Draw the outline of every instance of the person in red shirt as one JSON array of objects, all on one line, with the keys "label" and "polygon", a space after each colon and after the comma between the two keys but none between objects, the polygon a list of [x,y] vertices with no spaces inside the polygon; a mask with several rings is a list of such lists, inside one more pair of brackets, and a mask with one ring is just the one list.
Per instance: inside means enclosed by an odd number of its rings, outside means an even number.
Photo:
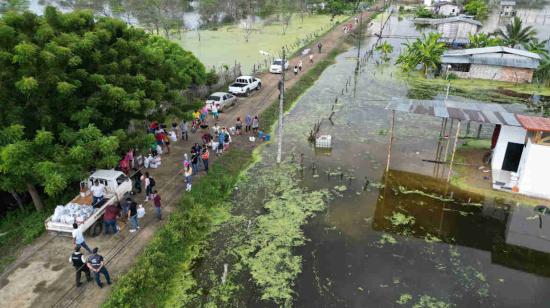
[{"label": "person in red shirt", "polygon": [[157,190],[155,190],[153,200],[155,208],[155,212],[158,220],[162,220],[161,205],[161,196],[159,195]]},{"label": "person in red shirt", "polygon": [[117,232],[116,217],[117,217],[119,213],[119,209],[114,204],[110,204],[105,210],[103,217],[104,226],[105,234],[110,234],[110,230],[112,229],[114,234],[118,233]]}]

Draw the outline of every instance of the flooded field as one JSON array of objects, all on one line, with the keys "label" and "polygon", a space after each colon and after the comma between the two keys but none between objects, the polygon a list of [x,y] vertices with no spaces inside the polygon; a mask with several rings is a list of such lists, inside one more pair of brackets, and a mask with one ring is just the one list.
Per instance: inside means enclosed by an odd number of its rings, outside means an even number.
[{"label": "flooded field", "polygon": [[[329,191],[325,211],[314,215],[303,229],[306,241],[295,246],[294,254],[302,258],[302,268],[293,288],[295,307],[386,307],[390,306],[427,307],[548,307],[550,295],[546,290],[550,287],[550,233],[543,223],[550,223],[550,219],[537,216],[532,208],[496,199],[488,199],[449,187],[444,180],[434,177],[434,165],[422,160],[435,158],[441,120],[425,116],[397,113],[395,139],[390,171],[385,173],[385,168],[390,114],[385,108],[390,101],[409,101],[411,88],[405,81],[395,77],[398,72],[394,65],[376,65],[372,60],[362,68],[358,76],[354,78],[357,50],[353,49],[337,57],[337,63],[325,71],[315,85],[302,96],[286,117],[284,132],[284,156],[288,165],[296,166],[294,184],[308,191]],[[308,132],[321,120],[320,133],[332,135],[333,147],[331,151],[316,151],[307,141]],[[276,142],[268,145],[262,155],[263,160],[248,172],[252,176],[273,168]],[[247,197],[247,185],[241,185],[237,204],[241,209],[259,207],[261,201],[256,190],[250,191],[255,198]],[[392,17],[389,30],[399,32],[408,26],[409,21]],[[487,125],[482,132],[482,137],[489,137],[493,128]],[[522,110],[522,105],[507,105],[508,110]],[[266,302],[248,301],[251,306],[263,306]],[[391,39],[397,54],[400,41]],[[473,101],[458,97],[450,97],[456,101]],[[441,99],[445,93],[435,93],[435,99]],[[264,209],[257,209],[256,214],[266,213]],[[331,123],[327,118],[334,111]]]}]

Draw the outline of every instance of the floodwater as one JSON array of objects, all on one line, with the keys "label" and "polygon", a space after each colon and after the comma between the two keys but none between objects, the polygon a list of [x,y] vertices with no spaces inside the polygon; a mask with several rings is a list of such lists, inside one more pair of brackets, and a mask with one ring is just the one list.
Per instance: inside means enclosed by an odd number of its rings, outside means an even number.
[{"label": "floodwater", "polygon": [[[297,164],[303,154],[302,186],[312,190],[329,189],[333,195],[324,213],[314,217],[304,229],[309,241],[294,252],[303,257],[302,272],[295,284],[295,307],[386,307],[390,306],[441,307],[453,306],[464,307],[547,307],[550,300],[550,237],[550,218],[537,216],[532,208],[470,194],[446,185],[446,181],[434,177],[434,165],[421,160],[435,158],[441,121],[427,116],[396,113],[395,138],[389,174],[385,172],[386,155],[391,115],[384,107],[392,100],[408,101],[410,89],[406,82],[396,77],[398,68],[391,64],[377,65],[370,61],[361,71],[359,77],[354,78],[357,50],[353,49],[337,57],[337,63],[326,70],[313,87],[300,98],[294,108],[286,115],[284,133],[284,156]],[[333,146],[331,151],[316,151],[307,141],[308,132],[321,120],[320,134],[331,134]],[[411,33],[410,21],[392,17],[388,31],[400,33],[405,29]],[[274,141],[263,152],[264,159],[256,168],[270,168],[277,147]],[[400,39],[389,39],[396,48],[393,56],[398,55]],[[489,138],[493,128],[487,125],[481,135]],[[524,107],[510,104],[509,109],[516,111]],[[333,124],[327,119],[334,109]],[[457,97],[450,97],[456,101],[472,101]],[[445,93],[438,93],[435,99],[441,99]],[[246,186],[240,192],[246,194]]]}]

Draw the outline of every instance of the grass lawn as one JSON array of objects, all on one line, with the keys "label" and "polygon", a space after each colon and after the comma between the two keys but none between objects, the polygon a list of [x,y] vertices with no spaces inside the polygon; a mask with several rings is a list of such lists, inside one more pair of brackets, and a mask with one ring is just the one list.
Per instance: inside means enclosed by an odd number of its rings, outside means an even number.
[{"label": "grass lawn", "polygon": [[196,31],[186,32],[183,36],[181,42],[182,47],[191,51],[209,68],[215,65],[218,69],[223,64],[231,66],[236,62],[241,63],[243,73],[251,73],[254,64],[263,63],[267,57],[260,54],[260,50],[268,52],[272,55],[278,57],[282,47],[286,45],[290,55],[297,50],[304,44],[308,37],[312,37],[315,33],[320,36],[331,28],[337,22],[344,21],[347,17],[341,16],[335,17],[335,22],[331,22],[329,15],[306,15],[302,21],[299,15],[294,15],[285,35],[282,35],[283,26],[279,23],[266,26],[258,26],[258,31],[251,33],[248,44],[244,37],[244,31],[237,26],[228,26],[222,27],[217,30],[208,30],[200,31],[200,42]]}]

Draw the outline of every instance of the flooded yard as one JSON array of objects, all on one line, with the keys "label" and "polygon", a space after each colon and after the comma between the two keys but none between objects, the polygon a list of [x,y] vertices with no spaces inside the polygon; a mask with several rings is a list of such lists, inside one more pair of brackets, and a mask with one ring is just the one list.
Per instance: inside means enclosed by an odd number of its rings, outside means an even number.
[{"label": "flooded yard", "polygon": [[[390,114],[385,108],[390,101],[409,101],[411,88],[406,81],[396,77],[399,69],[390,64],[376,65],[372,60],[362,68],[358,76],[354,78],[357,50],[353,49],[337,57],[337,63],[325,71],[314,86],[302,96],[286,117],[284,132],[284,156],[287,164],[296,166],[295,184],[307,191],[330,191],[325,211],[314,216],[304,228],[305,242],[293,251],[302,258],[302,269],[293,288],[296,307],[363,307],[367,306],[462,307],[546,307],[550,299],[550,243],[549,218],[536,215],[532,208],[498,199],[489,199],[450,187],[444,179],[434,177],[434,165],[422,159],[434,159],[441,125],[440,119],[425,116],[397,113],[394,145],[390,171],[385,170]],[[332,135],[333,146],[331,151],[317,151],[307,143],[307,135],[317,121],[321,121],[320,133]],[[248,174],[253,175],[273,168],[276,142],[265,147],[261,160]],[[256,198],[246,198],[247,186],[239,186],[238,207],[245,208],[260,201]],[[389,30],[398,32],[410,22],[392,17]],[[489,138],[493,128],[488,124],[482,131],[482,137]],[[506,105],[507,109],[517,111],[525,108],[520,105]],[[390,39],[398,54],[401,40]],[[450,97],[456,101],[475,101],[457,97]],[[435,99],[441,99],[445,93],[435,93]],[[327,118],[335,110],[331,123]],[[262,306],[253,300],[250,304]]]}]

